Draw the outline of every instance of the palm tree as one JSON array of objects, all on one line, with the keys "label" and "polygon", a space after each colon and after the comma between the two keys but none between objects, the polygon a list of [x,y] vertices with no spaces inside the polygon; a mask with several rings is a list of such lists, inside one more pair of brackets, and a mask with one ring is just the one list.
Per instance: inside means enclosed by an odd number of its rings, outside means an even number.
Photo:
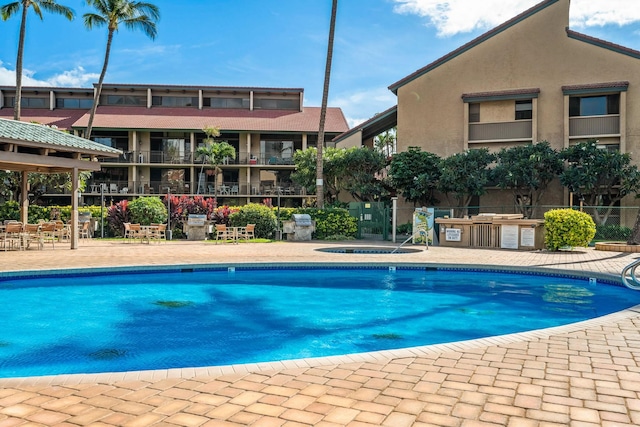
[{"label": "palm tree", "polygon": [[98,13],[87,13],[83,15],[85,26],[89,29],[106,25],[108,29],[108,36],[103,66],[99,79],[87,127],[85,138],[90,139],[94,119],[100,96],[105,75],[107,70],[113,36],[121,23],[130,30],[141,29],[150,39],[155,39],[157,34],[156,23],[160,16],[158,7],[150,3],[127,0],[86,0],[87,4],[94,7]]},{"label": "palm tree", "polygon": [[21,112],[21,97],[22,81],[23,63],[24,45],[26,29],[27,10],[31,7],[41,20],[43,19],[42,10],[64,16],[71,21],[74,17],[74,11],[67,7],[59,4],[54,0],[21,0],[6,4],[0,8],[0,17],[5,21],[22,9],[18,49],[16,63],[16,93],[14,101],[14,120],[20,120]]},{"label": "palm tree", "polygon": [[317,208],[322,209],[324,205],[323,172],[323,154],[326,114],[328,98],[332,58],[333,52],[333,45],[337,7],[337,0],[333,0],[327,53],[321,109],[320,115],[319,132],[317,146],[316,175],[316,183],[317,187],[316,191],[317,203]]},{"label": "palm tree", "polygon": [[[204,144],[196,149],[196,154],[202,156],[203,162],[200,175],[202,175],[202,171],[204,167],[204,162],[207,161],[213,166],[215,178],[214,179],[214,195],[217,195],[217,177],[220,170],[219,165],[223,163],[226,158],[235,158],[236,154],[235,148],[226,141],[217,141],[213,138],[220,135],[219,128],[211,126],[204,128],[203,130],[208,137],[204,140]],[[197,194],[199,193],[200,187],[200,176],[199,178]]]}]

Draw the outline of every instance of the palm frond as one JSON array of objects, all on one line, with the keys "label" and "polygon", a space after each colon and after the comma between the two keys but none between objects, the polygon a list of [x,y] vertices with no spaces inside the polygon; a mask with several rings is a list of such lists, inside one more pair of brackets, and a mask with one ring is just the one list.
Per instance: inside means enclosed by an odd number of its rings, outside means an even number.
[{"label": "palm frond", "polygon": [[21,8],[21,3],[19,2],[13,2],[7,4],[0,7],[0,14],[1,18],[5,21],[17,13]]}]

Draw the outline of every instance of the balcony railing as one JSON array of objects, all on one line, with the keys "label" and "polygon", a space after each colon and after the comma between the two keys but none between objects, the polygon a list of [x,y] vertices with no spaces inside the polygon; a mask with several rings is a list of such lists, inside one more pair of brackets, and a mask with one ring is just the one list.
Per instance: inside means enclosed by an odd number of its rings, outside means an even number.
[{"label": "balcony railing", "polygon": [[519,120],[513,122],[491,123],[469,123],[469,141],[486,141],[507,140],[530,139],[532,138],[532,120]]},{"label": "balcony railing", "polygon": [[[203,161],[202,157],[189,152],[180,154],[164,151],[152,150],[154,151],[126,151],[116,158],[106,158],[101,160],[102,163],[123,163],[152,164],[163,164],[202,165]],[[293,158],[289,157],[271,156],[252,156],[245,153],[240,153],[234,158],[227,158],[221,165],[294,165]],[[207,165],[209,164],[206,160],[203,164]]]},{"label": "balcony railing", "polygon": [[[212,198],[216,193],[218,197],[249,197],[302,196],[306,196],[306,190],[302,187],[293,184],[269,185],[258,182],[245,183],[229,182],[218,184],[217,188],[211,183],[202,183],[199,190],[197,186],[187,181],[111,181],[103,182],[95,181],[88,184],[83,194],[87,196],[98,196],[102,194],[109,196],[117,196],[164,195],[168,193],[182,195],[200,195]],[[68,190],[60,189],[44,189],[44,194],[70,194]]]},{"label": "balcony railing", "polygon": [[569,137],[576,137],[608,135],[620,135],[620,115],[607,115],[605,116],[569,117]]}]

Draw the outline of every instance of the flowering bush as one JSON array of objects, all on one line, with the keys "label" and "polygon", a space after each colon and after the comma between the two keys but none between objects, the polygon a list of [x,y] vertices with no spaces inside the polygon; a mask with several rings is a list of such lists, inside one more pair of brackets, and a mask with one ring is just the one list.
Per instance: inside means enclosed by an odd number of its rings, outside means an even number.
[{"label": "flowering bush", "polygon": [[548,250],[555,251],[564,247],[586,247],[594,237],[596,232],[596,226],[591,216],[585,213],[570,209],[558,209],[549,211],[544,214],[545,224],[545,244]]}]

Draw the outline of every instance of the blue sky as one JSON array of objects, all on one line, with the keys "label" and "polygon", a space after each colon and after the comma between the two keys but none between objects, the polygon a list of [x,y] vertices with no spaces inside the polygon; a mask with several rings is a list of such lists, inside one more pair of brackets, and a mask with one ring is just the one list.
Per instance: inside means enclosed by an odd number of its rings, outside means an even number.
[{"label": "blue sky", "polygon": [[[159,6],[161,13],[157,37],[154,42],[140,32],[133,32],[123,28],[115,35],[106,82],[230,86],[284,87],[305,89],[305,106],[319,106],[321,102],[331,0],[147,0]],[[532,0],[339,0],[329,105],[341,107],[351,126],[395,105],[396,98],[386,87],[539,2]],[[99,78],[106,40],[106,28],[84,29],[82,15],[90,10],[83,0],[57,0],[76,11],[76,19],[71,23],[61,17],[45,13],[43,22],[32,11],[29,16],[24,61],[26,73],[23,85],[90,87]],[[637,0],[571,0],[571,29],[640,51],[640,8]],[[19,15],[7,21],[0,21],[0,85],[14,85]],[[1,6],[10,0],[0,0]]]}]

